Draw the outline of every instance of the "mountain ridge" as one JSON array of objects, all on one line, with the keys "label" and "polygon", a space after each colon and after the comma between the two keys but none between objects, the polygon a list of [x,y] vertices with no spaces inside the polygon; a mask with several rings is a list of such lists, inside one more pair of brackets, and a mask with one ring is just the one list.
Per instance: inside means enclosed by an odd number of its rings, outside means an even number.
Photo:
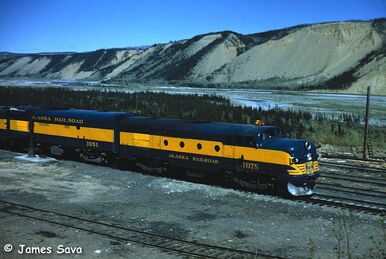
[{"label": "mountain ridge", "polygon": [[0,77],[28,77],[54,79],[98,80],[120,82],[126,84],[134,83],[151,84],[165,84],[234,87],[250,87],[288,89],[336,89],[356,93],[364,93],[367,85],[372,86],[374,94],[386,94],[386,18],[367,21],[352,21],[297,25],[292,27],[251,34],[242,34],[231,31],[214,32],[198,35],[191,38],[143,47],[102,49],[87,52],[18,54],[14,53],[0,54]]}]

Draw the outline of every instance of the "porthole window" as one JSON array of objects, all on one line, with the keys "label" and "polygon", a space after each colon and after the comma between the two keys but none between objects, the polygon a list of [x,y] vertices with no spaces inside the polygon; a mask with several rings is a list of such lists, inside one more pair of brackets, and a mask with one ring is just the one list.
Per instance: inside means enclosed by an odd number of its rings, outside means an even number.
[{"label": "porthole window", "polygon": [[202,146],[199,142],[197,145],[197,149],[200,150],[202,149]]},{"label": "porthole window", "polygon": [[220,147],[217,145],[216,144],[214,148],[216,152],[219,152],[220,151]]},{"label": "porthole window", "polygon": [[168,140],[165,139],[164,141],[164,145],[167,146],[168,146]]},{"label": "porthole window", "polygon": [[183,141],[180,142],[180,146],[182,149],[185,145]]}]

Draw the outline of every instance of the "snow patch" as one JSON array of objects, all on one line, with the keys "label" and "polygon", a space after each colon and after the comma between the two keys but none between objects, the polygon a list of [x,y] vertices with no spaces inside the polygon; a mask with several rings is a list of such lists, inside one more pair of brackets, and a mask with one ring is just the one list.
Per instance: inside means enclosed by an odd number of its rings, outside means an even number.
[{"label": "snow patch", "polygon": [[31,157],[26,154],[27,155],[23,155],[15,156],[15,160],[16,159],[29,162],[38,163],[44,163],[55,162],[56,160],[56,159],[48,157],[44,157],[44,158],[37,155]]},{"label": "snow patch", "polygon": [[220,187],[210,186],[207,185],[188,182],[178,180],[166,179],[158,179],[147,185],[150,188],[157,188],[161,189],[164,193],[169,194],[175,194],[189,192],[194,191],[198,191],[202,193],[201,195],[213,198],[226,195],[235,192],[234,190],[226,189]]}]

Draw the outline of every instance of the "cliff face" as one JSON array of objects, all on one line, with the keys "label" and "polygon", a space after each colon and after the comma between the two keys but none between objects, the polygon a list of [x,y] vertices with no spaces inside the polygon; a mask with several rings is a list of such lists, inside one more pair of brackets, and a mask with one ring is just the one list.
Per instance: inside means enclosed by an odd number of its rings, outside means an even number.
[{"label": "cliff face", "polygon": [[364,92],[367,85],[372,85],[375,93],[386,94],[386,19],[364,22],[339,22],[299,26],[256,34],[244,35],[228,31],[196,36],[190,39],[163,44],[157,44],[150,47],[138,49],[110,49],[84,53],[10,54],[6,53],[0,56],[0,77],[31,77],[57,79],[70,79],[103,80],[146,83],[191,83],[205,85],[290,88],[316,86],[320,88],[328,87],[339,88],[350,86],[346,91],[357,92]]}]

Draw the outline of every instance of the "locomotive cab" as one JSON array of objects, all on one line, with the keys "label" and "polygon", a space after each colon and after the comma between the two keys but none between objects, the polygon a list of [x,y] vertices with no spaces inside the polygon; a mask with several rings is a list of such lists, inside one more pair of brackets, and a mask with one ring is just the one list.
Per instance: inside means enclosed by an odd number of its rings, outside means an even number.
[{"label": "locomotive cab", "polygon": [[280,136],[281,135],[281,131],[279,127],[269,127],[257,135],[256,147],[262,147],[264,141],[271,138],[276,136]]},{"label": "locomotive cab", "polygon": [[280,129],[276,127],[270,127],[259,133],[257,137],[257,148],[281,151],[287,153],[288,157],[288,164],[285,175],[281,174],[278,179],[282,184],[286,184],[287,191],[294,196],[312,195],[315,184],[315,182],[319,175],[318,170],[318,156],[316,146],[312,143],[308,141],[299,139],[293,139],[282,137],[280,133]]}]

